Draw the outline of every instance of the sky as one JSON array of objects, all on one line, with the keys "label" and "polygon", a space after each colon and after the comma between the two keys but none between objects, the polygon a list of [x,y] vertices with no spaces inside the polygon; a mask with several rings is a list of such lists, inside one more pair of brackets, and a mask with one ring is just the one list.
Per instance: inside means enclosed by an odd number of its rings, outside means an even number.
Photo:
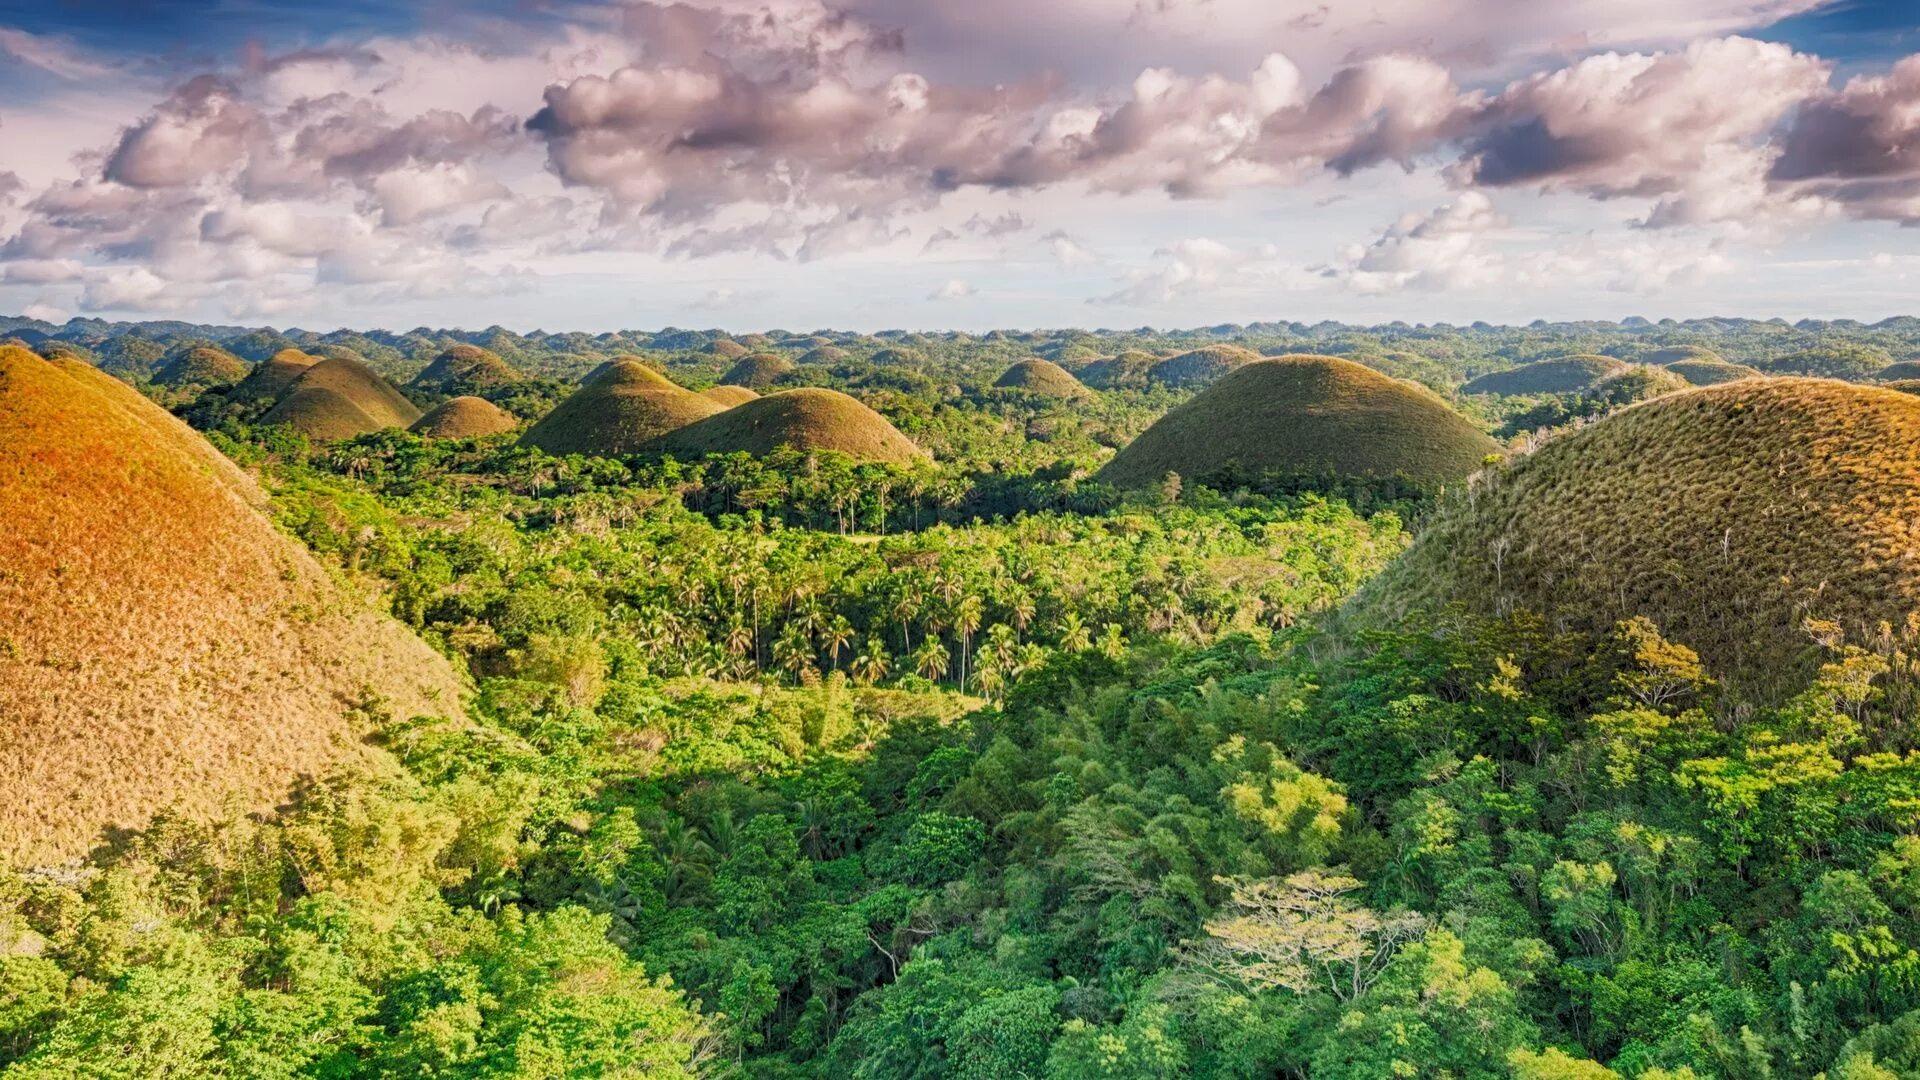
[{"label": "sky", "polygon": [[1183,326],[1262,320],[1450,322],[1732,316],[1872,319],[1919,312],[1920,7],[1904,0],[1343,0],[330,0],[0,0],[0,314],[172,319],[313,329],[449,327],[592,331],[672,326],[851,330]]}]

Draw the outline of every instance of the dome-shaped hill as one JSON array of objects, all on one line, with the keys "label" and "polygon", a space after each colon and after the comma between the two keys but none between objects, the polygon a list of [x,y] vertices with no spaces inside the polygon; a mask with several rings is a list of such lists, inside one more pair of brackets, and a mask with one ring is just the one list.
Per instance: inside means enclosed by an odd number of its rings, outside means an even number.
[{"label": "dome-shaped hill", "polygon": [[1680,362],[1728,362],[1722,355],[1711,349],[1696,345],[1684,345],[1650,350],[1637,358],[1638,363],[1665,366]]},{"label": "dome-shaped hill", "polygon": [[523,375],[490,350],[467,344],[457,344],[440,353],[409,384],[439,394],[466,395],[522,381]]},{"label": "dome-shaped hill", "polygon": [[1907,379],[1881,384],[1883,388],[1908,394],[1920,395],[1920,379]]},{"label": "dome-shaped hill", "polygon": [[1836,620],[1857,640],[1883,619],[1897,626],[1920,607],[1920,400],[1884,389],[1793,378],[1743,381],[1682,392],[1637,405],[1542,446],[1431,523],[1409,553],[1366,589],[1352,610],[1363,621],[1393,620],[1410,608],[1459,601],[1478,611],[1538,610],[1555,626],[1603,632],[1621,619],[1646,615],[1749,697],[1768,698],[1792,689],[1811,661],[1805,618]]},{"label": "dome-shaped hill", "polygon": [[1920,360],[1908,360],[1894,363],[1878,370],[1873,376],[1874,381],[1886,383],[1920,379]]},{"label": "dome-shaped hill", "polygon": [[798,388],[758,398],[657,439],[653,448],[689,460],[710,454],[741,452],[764,455],[781,446],[802,450],[833,450],[862,460],[904,464],[928,457],[927,453],[893,427],[885,418],[857,400],[838,391],[816,388]]},{"label": "dome-shaped hill", "polygon": [[1246,364],[1261,359],[1259,354],[1247,349],[1230,345],[1214,345],[1197,349],[1159,361],[1148,372],[1149,382],[1176,388],[1192,388],[1207,385]]},{"label": "dome-shaped hill", "polygon": [[1467,394],[1523,395],[1549,393],[1572,393],[1589,389],[1601,380],[1628,370],[1632,366],[1616,358],[1594,355],[1574,355],[1531,363],[1510,370],[1490,373],[1468,382],[1461,390]]},{"label": "dome-shaped hill", "polygon": [[421,413],[400,391],[359,360],[341,357],[320,361],[299,374],[272,408],[260,420],[263,425],[287,425],[316,441],[333,441],[389,428],[407,428],[420,419]]},{"label": "dome-shaped hill", "polygon": [[1746,378],[1763,377],[1763,373],[1749,366],[1711,360],[1681,360],[1667,365],[1666,370],[1680,376],[1694,386],[1717,385]]},{"label": "dome-shaped hill", "polygon": [[1103,390],[1142,389],[1147,385],[1148,374],[1160,360],[1156,355],[1139,350],[1129,350],[1110,358],[1092,361],[1080,370],[1078,377],[1085,385]]},{"label": "dome-shaped hill", "polygon": [[756,390],[763,390],[777,383],[781,378],[794,370],[794,363],[776,354],[761,352],[742,356],[719,381],[721,385],[744,387]]},{"label": "dome-shaped hill", "polygon": [[702,351],[707,354],[729,359],[736,359],[746,355],[751,351],[748,347],[735,340],[723,338],[710,342]]},{"label": "dome-shaped hill", "polygon": [[1054,362],[1038,358],[1029,358],[1016,363],[1006,370],[993,385],[998,388],[1019,390],[1047,397],[1066,400],[1090,398],[1092,392],[1069,372]]},{"label": "dome-shaped hill", "polygon": [[374,693],[402,713],[460,714],[462,683],[443,659],[391,619],[342,593],[306,550],[277,531],[263,513],[264,496],[249,478],[190,429],[130,389],[86,365],[0,348],[0,567],[0,760],[0,854],[30,865],[84,855],[107,828],[143,825],[156,811],[175,804],[198,816],[219,813],[229,796],[252,808],[277,805],[299,779],[350,761],[381,762],[384,756],[366,747],[351,705]]},{"label": "dome-shaped hill", "polygon": [[179,351],[167,359],[155,372],[154,383],[169,387],[203,387],[226,386],[238,383],[248,375],[250,368],[246,362],[223,349],[207,345],[197,345]]},{"label": "dome-shaped hill", "polygon": [[237,385],[229,396],[232,400],[250,402],[273,402],[279,400],[299,376],[319,362],[318,358],[297,349],[288,348],[278,351],[256,365],[248,375]]},{"label": "dome-shaped hill", "polygon": [[721,404],[681,387],[635,358],[622,358],[611,362],[527,431],[520,442],[558,456],[573,454],[616,456],[638,452],[654,439],[722,411]]},{"label": "dome-shaped hill", "polygon": [[1343,359],[1305,355],[1259,359],[1245,364],[1160,419],[1111,460],[1095,478],[1122,487],[1143,487],[1159,483],[1168,472],[1203,481],[1223,471],[1348,478],[1401,476],[1421,485],[1442,486],[1463,480],[1501,447],[1430,392]]},{"label": "dome-shaped hill", "polygon": [[491,402],[472,396],[459,396],[441,403],[430,410],[410,427],[414,433],[431,438],[467,439],[506,433],[518,427],[517,419]]},{"label": "dome-shaped hill", "polygon": [[732,385],[718,385],[699,391],[701,395],[728,408],[758,399],[760,395],[753,390],[744,386]]},{"label": "dome-shaped hill", "polygon": [[851,354],[847,350],[830,345],[821,345],[811,349],[799,357],[797,363],[801,365],[838,363],[849,358]]}]

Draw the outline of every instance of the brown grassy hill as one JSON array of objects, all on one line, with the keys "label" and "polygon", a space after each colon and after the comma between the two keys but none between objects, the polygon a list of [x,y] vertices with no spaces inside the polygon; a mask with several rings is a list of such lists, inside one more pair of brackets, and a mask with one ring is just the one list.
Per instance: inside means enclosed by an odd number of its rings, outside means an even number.
[{"label": "brown grassy hill", "polygon": [[1573,393],[1588,389],[1606,377],[1626,371],[1632,366],[1616,358],[1594,355],[1572,355],[1524,365],[1505,371],[1489,373],[1467,383],[1460,391],[1467,394],[1491,394],[1518,395],[1552,393]]},{"label": "brown grassy hill", "polygon": [[1639,363],[1663,366],[1685,361],[1728,362],[1720,353],[1706,347],[1694,345],[1685,345],[1651,350],[1636,358]]},{"label": "brown grassy hill", "polygon": [[635,358],[615,359],[526,432],[520,444],[538,447],[554,455],[579,454],[613,456],[634,453],[661,436],[722,411],[721,404],[683,388]]},{"label": "brown grassy hill", "polygon": [[1790,378],[1749,380],[1686,391],[1634,406],[1559,439],[1486,479],[1470,501],[1450,508],[1426,530],[1408,554],[1365,590],[1352,609],[1361,618],[1391,621],[1410,608],[1458,600],[1481,612],[1535,609],[1557,626],[1601,632],[1628,616],[1648,616],[1672,638],[1697,650],[1713,670],[1755,697],[1773,697],[1805,675],[1811,642],[1802,622],[1808,617],[1840,621],[1855,641],[1884,619],[1898,626],[1920,607],[1920,401],[1909,395],[1834,381]]},{"label": "brown grassy hill", "polygon": [[929,456],[884,418],[852,397],[836,391],[817,388],[799,388],[762,397],[683,428],[657,440],[653,448],[688,460],[715,453],[746,452],[761,456],[782,445],[801,450],[835,450],[863,460],[905,464]]},{"label": "brown grassy hill", "polygon": [[1682,360],[1667,365],[1666,370],[1681,377],[1694,386],[1716,385],[1745,378],[1763,377],[1764,373],[1752,367],[1720,361],[1706,360]]},{"label": "brown grassy hill", "polygon": [[441,403],[430,410],[411,426],[411,431],[424,437],[461,439],[476,438],[508,432],[519,427],[517,418],[484,399],[472,396],[459,396]]},{"label": "brown grassy hill", "polygon": [[1110,358],[1095,360],[1081,368],[1078,377],[1086,385],[1104,390],[1141,389],[1147,385],[1148,374],[1161,358],[1141,350],[1129,350]]},{"label": "brown grassy hill", "polygon": [[395,622],[342,593],[305,550],[276,531],[259,508],[264,498],[250,479],[182,423],[94,368],[70,361],[45,361],[21,349],[0,349],[0,608],[0,854],[28,864],[81,856],[109,826],[134,827],[171,804],[198,816],[218,812],[229,795],[246,807],[273,806],[299,778],[355,759],[378,763],[350,706],[374,693],[403,713],[459,714],[462,684],[444,660]]},{"label": "brown grassy hill", "polygon": [[718,385],[699,391],[701,395],[728,408],[758,399],[760,395],[753,390],[744,386],[730,385]]},{"label": "brown grassy hill", "polygon": [[719,356],[728,359],[735,359],[747,355],[751,350],[746,346],[737,341],[729,339],[717,339],[706,346],[702,351],[709,355]]},{"label": "brown grassy hill", "polygon": [[847,350],[831,345],[822,345],[811,349],[799,357],[797,363],[804,365],[811,364],[826,364],[837,363],[848,359],[851,355]]},{"label": "brown grassy hill", "polygon": [[770,353],[761,352],[742,356],[719,381],[721,385],[744,387],[755,390],[763,390],[776,384],[781,378],[794,370],[794,364],[783,357]]},{"label": "brown grassy hill", "polygon": [[997,388],[1014,389],[1057,399],[1084,399],[1092,396],[1091,391],[1070,373],[1056,363],[1040,358],[1030,358],[1015,363],[1002,374],[994,384]]},{"label": "brown grassy hill", "polygon": [[1107,464],[1095,478],[1124,488],[1157,485],[1169,471],[1199,481],[1229,469],[1252,474],[1272,471],[1301,476],[1368,477],[1402,476],[1426,486],[1461,482],[1501,447],[1430,392],[1343,359],[1320,356],[1290,356],[1250,361],[1164,416]]},{"label": "brown grassy hill", "polygon": [[421,418],[421,413],[401,392],[360,360],[341,357],[318,362],[299,374],[272,408],[261,419],[261,424],[286,424],[313,440],[326,441],[337,440],[384,429],[409,427]]},{"label": "brown grassy hill", "polygon": [[469,394],[522,381],[524,376],[496,354],[486,349],[466,344],[456,344],[438,355],[408,385],[443,394]]},{"label": "brown grassy hill", "polygon": [[1190,351],[1159,361],[1148,372],[1149,381],[1174,388],[1192,388],[1208,385],[1226,374],[1246,364],[1260,359],[1259,354],[1241,347],[1228,345],[1213,345]]},{"label": "brown grassy hill", "polygon": [[204,387],[225,386],[239,383],[249,374],[250,366],[238,357],[218,347],[201,345],[180,350],[165,361],[155,372],[154,383],[170,387],[200,386]]},{"label": "brown grassy hill", "polygon": [[292,348],[279,351],[257,365],[229,396],[232,400],[254,402],[278,401],[296,379],[308,369],[320,362],[319,358]]},{"label": "brown grassy hill", "polygon": [[1873,374],[1874,381],[1883,382],[1890,382],[1920,379],[1920,361],[1910,360],[1897,362],[1880,369]]}]

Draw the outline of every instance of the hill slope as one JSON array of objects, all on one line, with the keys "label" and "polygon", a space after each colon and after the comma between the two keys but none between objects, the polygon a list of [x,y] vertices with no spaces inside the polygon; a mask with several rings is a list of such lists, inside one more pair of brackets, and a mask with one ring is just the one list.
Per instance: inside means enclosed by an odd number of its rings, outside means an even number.
[{"label": "hill slope", "polygon": [[659,437],[721,411],[721,404],[681,387],[636,359],[625,358],[612,361],[527,431],[520,444],[538,447],[552,454],[620,455],[637,452]]},{"label": "hill slope", "polygon": [[1824,380],[1748,380],[1682,392],[1631,407],[1544,446],[1480,488],[1469,505],[1455,506],[1429,527],[1409,553],[1366,589],[1354,609],[1361,617],[1391,619],[1413,606],[1460,600],[1479,611],[1537,610],[1557,625],[1601,631],[1627,616],[1650,616],[1673,639],[1697,649],[1716,672],[1763,693],[1796,676],[1811,643],[1801,624],[1805,617],[1840,620],[1855,637],[1882,619],[1900,626],[1920,602],[1920,399],[1897,392]]},{"label": "hill slope", "polygon": [[1091,391],[1068,371],[1057,364],[1041,358],[1029,358],[1018,362],[1007,369],[994,383],[995,388],[1015,389],[1047,397],[1062,399],[1084,399],[1091,396]]},{"label": "hill slope", "polygon": [[1201,481],[1230,467],[1251,474],[1273,471],[1300,476],[1375,477],[1404,476],[1424,485],[1445,485],[1463,480],[1501,447],[1431,393],[1343,359],[1320,356],[1288,356],[1251,361],[1168,413],[1111,460],[1095,478],[1125,488],[1158,484],[1168,471]]},{"label": "hill slope", "polygon": [[1260,359],[1259,354],[1239,346],[1225,345],[1213,345],[1190,351],[1156,362],[1148,372],[1148,381],[1175,388],[1189,388],[1205,386],[1246,364]]},{"label": "hill slope", "polygon": [[1574,355],[1529,364],[1505,371],[1489,373],[1467,383],[1460,392],[1470,394],[1495,394],[1516,395],[1550,393],[1572,393],[1590,388],[1606,377],[1628,370],[1632,366],[1616,358],[1594,355]]},{"label": "hill slope", "polygon": [[471,396],[460,396],[441,403],[429,411],[410,427],[414,433],[431,438],[475,438],[508,432],[518,427],[518,419],[485,399]]},{"label": "hill slope", "polygon": [[246,362],[224,350],[213,346],[199,345],[179,351],[168,359],[156,370],[153,381],[161,386],[176,387],[200,386],[207,387],[230,385],[241,382],[249,374],[250,368]]},{"label": "hill slope", "polygon": [[718,403],[727,409],[757,399],[760,395],[744,386],[726,385],[717,385],[698,392],[703,396]]},{"label": "hill slope", "polygon": [[459,343],[438,354],[408,385],[443,394],[465,395],[522,381],[524,376],[491,350]]},{"label": "hill slope", "polygon": [[320,362],[318,358],[297,349],[283,349],[257,364],[247,376],[237,385],[229,396],[231,400],[243,402],[275,402],[281,398],[296,379],[308,369]]},{"label": "hill slope", "polygon": [[1682,360],[1667,365],[1667,370],[1682,377],[1691,384],[1697,386],[1716,385],[1745,378],[1763,377],[1763,373],[1749,366],[1711,360]]},{"label": "hill slope", "polygon": [[883,417],[855,399],[837,391],[815,388],[801,388],[758,398],[659,438],[652,448],[684,458],[743,451],[760,456],[782,446],[803,450],[835,450],[863,460],[906,464],[929,456],[903,435]]},{"label": "hill slope", "polygon": [[320,361],[299,374],[271,409],[260,419],[263,424],[286,424],[312,439],[326,441],[342,439],[383,429],[409,427],[421,418],[421,413],[400,391],[361,361],[344,357]]},{"label": "hill slope", "polygon": [[391,619],[342,594],[302,547],[279,534],[261,512],[262,495],[250,479],[187,427],[111,378],[77,361],[45,361],[21,349],[0,348],[0,567],[0,698],[0,852],[27,863],[78,857],[110,826],[134,826],[174,802],[196,816],[215,813],[230,794],[249,807],[272,805],[304,774],[319,774],[340,761],[381,759],[363,745],[350,704],[373,692],[403,712],[459,713],[461,682],[443,659]]},{"label": "hill slope", "polygon": [[741,357],[719,381],[721,385],[743,387],[755,390],[763,390],[773,385],[784,376],[794,370],[795,364],[776,354],[760,352]]}]

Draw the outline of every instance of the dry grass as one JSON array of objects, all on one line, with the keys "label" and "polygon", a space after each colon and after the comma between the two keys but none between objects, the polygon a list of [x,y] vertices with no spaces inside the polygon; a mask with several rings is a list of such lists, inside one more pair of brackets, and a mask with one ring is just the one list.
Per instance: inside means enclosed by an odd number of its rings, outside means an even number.
[{"label": "dry grass", "polygon": [[411,381],[410,385],[440,393],[468,393],[512,384],[524,380],[523,375],[490,350],[467,344],[458,344],[439,354]]},{"label": "dry grass", "polygon": [[659,437],[722,411],[721,404],[682,388],[637,359],[623,358],[609,362],[555,409],[527,430],[521,444],[538,447],[554,455],[578,454],[616,456],[638,452]]},{"label": "dry grass", "polygon": [[30,864],[81,856],[111,827],[136,827],[170,804],[195,814],[216,814],[230,798],[258,808],[281,800],[298,778],[349,760],[382,761],[361,742],[367,719],[350,706],[372,692],[402,711],[459,715],[462,684],[444,660],[395,622],[343,593],[301,546],[276,532],[260,509],[263,498],[254,483],[190,429],[109,377],[80,362],[43,360],[24,350],[0,348],[0,732],[0,854]]},{"label": "dry grass", "polygon": [[1080,370],[1079,378],[1087,385],[1108,390],[1131,388],[1143,388],[1147,385],[1148,373],[1161,361],[1158,356],[1139,350],[1129,350],[1110,358],[1092,361]]},{"label": "dry grass", "polygon": [[1148,381],[1176,388],[1190,388],[1208,385],[1232,371],[1261,358],[1257,352],[1237,346],[1215,345],[1194,350],[1159,361],[1148,372]]},{"label": "dry grass", "polygon": [[702,351],[707,354],[718,356],[729,359],[735,359],[747,355],[751,350],[740,342],[728,339],[718,339],[707,345]]},{"label": "dry grass", "polygon": [[1047,397],[1065,400],[1083,400],[1092,396],[1092,392],[1062,366],[1041,358],[1029,358],[1016,363],[1006,370],[993,385],[998,388],[1020,390]]},{"label": "dry grass", "polygon": [[448,400],[431,409],[410,428],[413,432],[429,438],[467,439],[499,434],[515,430],[519,426],[516,418],[492,403],[478,397],[460,396]]},{"label": "dry grass", "polygon": [[852,355],[846,350],[829,344],[816,346],[799,357],[797,362],[802,365],[813,364],[828,364],[837,363],[848,359]]},{"label": "dry grass", "polygon": [[721,385],[743,387],[755,390],[764,390],[774,385],[783,377],[794,370],[794,364],[779,355],[761,352],[742,356],[719,381]]},{"label": "dry grass", "polygon": [[726,409],[757,399],[760,395],[753,390],[743,386],[727,385],[717,385],[699,392],[703,396],[718,403]]},{"label": "dry grass", "polygon": [[1667,365],[1666,370],[1681,377],[1694,386],[1717,385],[1742,379],[1764,377],[1764,373],[1749,366],[1714,360],[1680,360]]},{"label": "dry grass", "polygon": [[233,400],[251,402],[278,401],[293,383],[308,369],[320,362],[318,358],[296,349],[283,349],[255,367],[230,396]]},{"label": "dry grass", "polygon": [[1711,349],[1702,346],[1686,345],[1651,350],[1638,357],[1637,363],[1665,366],[1687,361],[1729,363],[1722,355]]},{"label": "dry grass", "polygon": [[250,368],[245,361],[222,349],[204,345],[190,347],[175,354],[165,361],[155,373],[154,383],[170,387],[202,386],[206,387],[230,385],[240,382],[249,374]]},{"label": "dry grass", "polygon": [[261,423],[286,425],[317,441],[338,440],[389,428],[408,428],[422,417],[420,411],[399,390],[357,358],[333,358],[316,363],[299,374],[272,408],[262,417]]},{"label": "dry grass", "polygon": [[1810,657],[1807,617],[1839,621],[1856,639],[1884,620],[1899,626],[1920,607],[1920,400],[1892,391],[1825,380],[1791,378],[1743,381],[1682,392],[1637,405],[1547,445],[1487,479],[1428,528],[1408,554],[1366,589],[1351,610],[1364,621],[1392,621],[1411,608],[1460,600],[1480,612],[1539,611],[1555,626],[1599,631],[1628,616],[1650,616],[1672,638],[1698,650],[1715,671],[1757,699],[1795,684]]},{"label": "dry grass", "polygon": [[684,458],[695,458],[714,453],[746,452],[762,456],[781,446],[804,450],[834,450],[862,460],[907,463],[928,457],[927,453],[892,426],[886,419],[849,395],[828,389],[801,388],[761,397],[657,439],[652,448]]},{"label": "dry grass", "polygon": [[1463,480],[1501,447],[1430,392],[1343,359],[1314,356],[1289,356],[1251,361],[1171,411],[1111,460],[1096,478],[1125,488],[1157,485],[1169,471],[1194,480],[1232,468],[1251,474],[1273,471],[1348,477],[1403,477],[1438,486]]},{"label": "dry grass", "polygon": [[1462,389],[1462,393],[1517,395],[1552,393],[1572,393],[1586,390],[1605,378],[1627,371],[1632,366],[1616,358],[1594,355],[1573,355],[1525,365],[1509,370],[1484,375],[1467,383]]}]

